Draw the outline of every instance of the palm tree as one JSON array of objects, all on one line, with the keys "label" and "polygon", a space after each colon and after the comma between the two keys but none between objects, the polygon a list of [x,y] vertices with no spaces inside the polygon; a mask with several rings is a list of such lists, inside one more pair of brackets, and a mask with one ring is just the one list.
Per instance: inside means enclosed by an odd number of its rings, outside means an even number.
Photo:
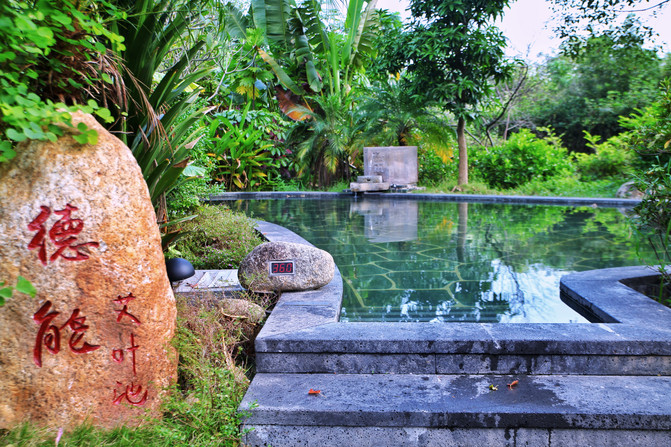
[{"label": "palm tree", "polygon": [[287,144],[296,147],[296,158],[300,167],[298,173],[299,177],[306,179],[321,188],[329,185],[335,180],[343,177],[349,179],[351,175],[351,168],[361,149],[360,138],[363,125],[356,113],[352,110],[351,97],[343,103],[337,95],[310,97],[310,102],[314,104],[314,110],[301,107],[297,107],[308,119],[300,121],[287,137]]}]

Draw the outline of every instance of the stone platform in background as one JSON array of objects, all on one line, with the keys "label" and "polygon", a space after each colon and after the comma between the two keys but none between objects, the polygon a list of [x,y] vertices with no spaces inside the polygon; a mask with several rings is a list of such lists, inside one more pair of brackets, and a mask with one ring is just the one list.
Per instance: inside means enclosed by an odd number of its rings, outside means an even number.
[{"label": "stone platform in background", "polygon": [[191,277],[181,281],[173,283],[174,291],[177,294],[196,294],[213,293],[226,295],[235,292],[244,291],[238,280],[238,269],[230,269],[228,270],[196,270],[195,275]]}]

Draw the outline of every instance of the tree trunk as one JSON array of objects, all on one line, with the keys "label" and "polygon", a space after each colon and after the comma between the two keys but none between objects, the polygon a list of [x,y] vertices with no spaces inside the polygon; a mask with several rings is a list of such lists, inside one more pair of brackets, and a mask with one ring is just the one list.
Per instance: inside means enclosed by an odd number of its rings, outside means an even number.
[{"label": "tree trunk", "polygon": [[458,185],[464,185],[468,184],[468,158],[465,134],[465,118],[459,118],[457,126],[457,134],[459,155],[458,170]]}]

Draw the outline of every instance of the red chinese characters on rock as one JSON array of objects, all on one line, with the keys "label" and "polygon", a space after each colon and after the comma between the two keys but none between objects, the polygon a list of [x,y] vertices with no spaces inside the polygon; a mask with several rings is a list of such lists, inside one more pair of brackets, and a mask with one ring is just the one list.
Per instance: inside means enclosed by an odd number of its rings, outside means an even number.
[{"label": "red chinese characters on rock", "polygon": [[135,352],[140,346],[135,344],[134,335],[132,332],[130,335],[130,346],[125,349],[113,349],[112,353],[112,357],[114,361],[121,364],[124,360],[125,355],[123,354],[127,351],[130,353],[132,365],[133,373],[135,375],[137,374],[136,369],[136,363]]},{"label": "red chinese characters on rock", "polygon": [[86,317],[80,315],[80,309],[75,309],[65,323],[59,327],[52,323],[60,314],[60,312],[50,311],[52,303],[47,300],[33,316],[34,322],[40,326],[36,338],[35,345],[33,351],[33,359],[36,366],[42,367],[42,346],[44,345],[50,354],[58,354],[60,350],[61,332],[67,327],[71,330],[71,335],[68,344],[71,351],[76,354],[82,354],[94,351],[100,348],[100,345],[92,345],[87,342],[83,342],[79,347],[78,345],[82,340],[89,326],[85,324]]},{"label": "red chinese characters on rock", "polygon": [[125,386],[120,382],[116,382],[117,386],[124,392],[119,392],[116,387],[114,390],[113,404],[118,405],[125,399],[129,404],[136,406],[140,406],[146,403],[148,395],[148,390],[145,390],[144,394],[142,394],[142,385],[134,385],[132,381],[130,385]]},{"label": "red chinese characters on rock", "polygon": [[130,301],[136,299],[136,298],[132,293],[128,293],[130,294],[124,297],[118,296],[118,298],[112,301],[118,304],[123,305],[123,309],[115,309],[116,314],[117,312],[117,317],[116,321],[117,323],[121,322],[122,318],[125,317],[129,318],[131,321],[137,324],[141,324],[140,320],[136,317],[128,312],[128,305]]},{"label": "red chinese characters on rock", "polygon": [[[143,387],[133,381],[125,385],[121,382],[117,381],[113,393],[112,403],[117,406],[124,401],[134,406],[140,406],[146,403],[148,396],[148,391],[146,388],[143,393]],[[130,358],[134,379],[137,375],[136,364],[136,352],[140,347],[135,340],[135,334],[131,332],[129,336],[130,346],[126,347],[116,348],[112,350],[112,360],[117,363],[123,363],[125,359]],[[117,313],[116,322],[121,323],[125,320],[129,320],[135,324],[140,325],[142,321],[129,311],[129,303],[136,298],[131,292],[125,296],[120,295],[112,302],[124,307],[113,310]]]},{"label": "red chinese characters on rock", "polygon": [[[50,262],[55,262],[59,257],[69,261],[81,261],[89,258],[88,254],[84,253],[82,249],[87,246],[96,247],[100,245],[96,242],[87,242],[77,244],[77,235],[84,229],[84,222],[80,219],[73,219],[71,215],[73,211],[78,211],[77,207],[67,204],[65,209],[55,211],[53,213],[62,217],[55,223],[47,233],[46,223],[51,215],[51,209],[46,206],[41,206],[41,211],[37,217],[28,225],[28,229],[37,232],[28,245],[29,250],[38,249],[38,257],[42,264],[46,266]],[[48,235],[51,241],[56,247],[56,251],[47,258],[46,236]]]}]

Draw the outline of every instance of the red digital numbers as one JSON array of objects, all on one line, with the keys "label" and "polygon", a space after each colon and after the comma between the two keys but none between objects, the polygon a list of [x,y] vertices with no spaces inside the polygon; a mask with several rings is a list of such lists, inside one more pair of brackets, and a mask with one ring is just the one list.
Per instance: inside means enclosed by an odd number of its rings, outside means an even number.
[{"label": "red digital numbers", "polygon": [[275,275],[280,274],[294,274],[294,265],[293,261],[283,261],[279,262],[270,262],[270,273]]}]

